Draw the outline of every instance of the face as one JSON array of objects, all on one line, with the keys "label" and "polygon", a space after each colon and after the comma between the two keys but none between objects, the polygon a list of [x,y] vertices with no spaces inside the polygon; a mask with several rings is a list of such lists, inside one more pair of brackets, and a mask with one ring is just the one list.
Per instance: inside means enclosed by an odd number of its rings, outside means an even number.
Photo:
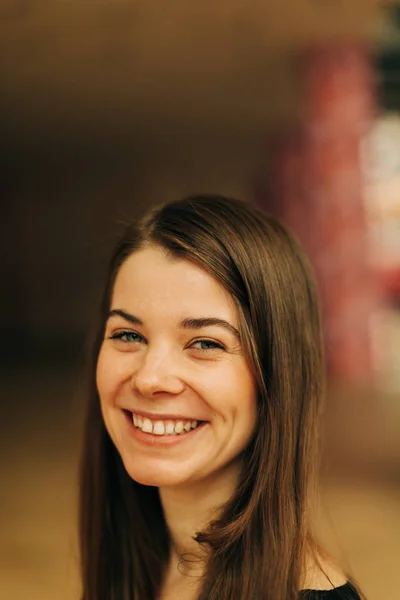
[{"label": "face", "polygon": [[181,485],[205,479],[238,464],[240,455],[252,437],[256,420],[256,391],[238,335],[239,324],[236,307],[231,297],[219,282],[202,269],[187,260],[167,257],[161,248],[149,247],[133,253],[121,267],[114,286],[109,316],[97,366],[97,383],[105,425],[131,477],[140,483],[159,487]]}]

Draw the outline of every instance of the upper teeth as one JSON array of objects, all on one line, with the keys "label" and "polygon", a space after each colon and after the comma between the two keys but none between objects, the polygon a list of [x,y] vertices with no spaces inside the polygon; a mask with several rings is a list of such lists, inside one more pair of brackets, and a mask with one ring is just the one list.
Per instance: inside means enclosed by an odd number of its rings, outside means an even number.
[{"label": "upper teeth", "polygon": [[133,421],[134,425],[146,433],[151,433],[157,435],[173,435],[185,433],[198,426],[198,421],[194,420],[193,421],[187,420],[188,421],[178,420],[177,421],[171,420],[161,420],[153,421],[139,415],[133,414]]}]

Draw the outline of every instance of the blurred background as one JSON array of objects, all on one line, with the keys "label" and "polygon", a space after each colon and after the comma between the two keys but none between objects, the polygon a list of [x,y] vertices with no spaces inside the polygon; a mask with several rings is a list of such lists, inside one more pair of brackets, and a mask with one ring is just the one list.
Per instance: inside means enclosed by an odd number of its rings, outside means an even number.
[{"label": "blurred background", "polygon": [[284,220],[304,243],[316,270],[320,286],[329,381],[328,399],[324,419],[324,467],[321,477],[320,535],[329,549],[358,580],[370,600],[399,599],[398,560],[400,553],[400,3],[377,0],[232,0],[184,2],[180,0],[0,0],[0,93],[1,283],[0,308],[2,393],[1,400],[0,597],[71,600],[78,597],[76,533],[76,477],[84,399],[85,341],[95,314],[109,252],[124,224],[153,204],[192,193],[211,192],[239,197],[259,205]]}]

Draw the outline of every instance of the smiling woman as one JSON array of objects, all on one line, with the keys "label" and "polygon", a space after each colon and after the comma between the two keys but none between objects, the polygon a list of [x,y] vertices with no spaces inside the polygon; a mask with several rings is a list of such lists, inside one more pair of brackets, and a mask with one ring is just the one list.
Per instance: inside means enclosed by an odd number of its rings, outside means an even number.
[{"label": "smiling woman", "polygon": [[280,223],[240,201],[211,196],[189,198],[155,208],[138,223],[129,227],[112,256],[95,343],[81,476],[80,532],[83,600],[275,600],[360,598],[346,576],[331,562],[316,541],[313,531],[313,500],[315,495],[318,424],[323,384],[318,304],[311,271],[300,247]]},{"label": "smiling woman", "polygon": [[147,246],[133,253],[122,265],[116,279],[111,300],[111,308],[97,365],[97,382],[105,425],[132,479],[141,484],[159,486],[161,497],[173,486],[206,483],[209,476],[227,465],[236,470],[239,459],[253,432],[256,416],[256,394],[252,376],[240,344],[238,314],[232,297],[211,274],[187,259],[170,256],[159,246]]}]

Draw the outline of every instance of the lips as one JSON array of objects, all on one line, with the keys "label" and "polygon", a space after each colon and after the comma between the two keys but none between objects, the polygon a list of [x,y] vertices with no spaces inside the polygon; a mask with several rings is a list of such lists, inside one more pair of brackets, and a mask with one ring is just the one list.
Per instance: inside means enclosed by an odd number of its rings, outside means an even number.
[{"label": "lips", "polygon": [[173,447],[186,440],[190,440],[204,430],[206,426],[209,422],[200,420],[190,420],[186,417],[177,419],[155,417],[153,414],[151,419],[142,413],[141,414],[124,409],[123,412],[127,422],[130,433],[136,441],[150,447]]}]

